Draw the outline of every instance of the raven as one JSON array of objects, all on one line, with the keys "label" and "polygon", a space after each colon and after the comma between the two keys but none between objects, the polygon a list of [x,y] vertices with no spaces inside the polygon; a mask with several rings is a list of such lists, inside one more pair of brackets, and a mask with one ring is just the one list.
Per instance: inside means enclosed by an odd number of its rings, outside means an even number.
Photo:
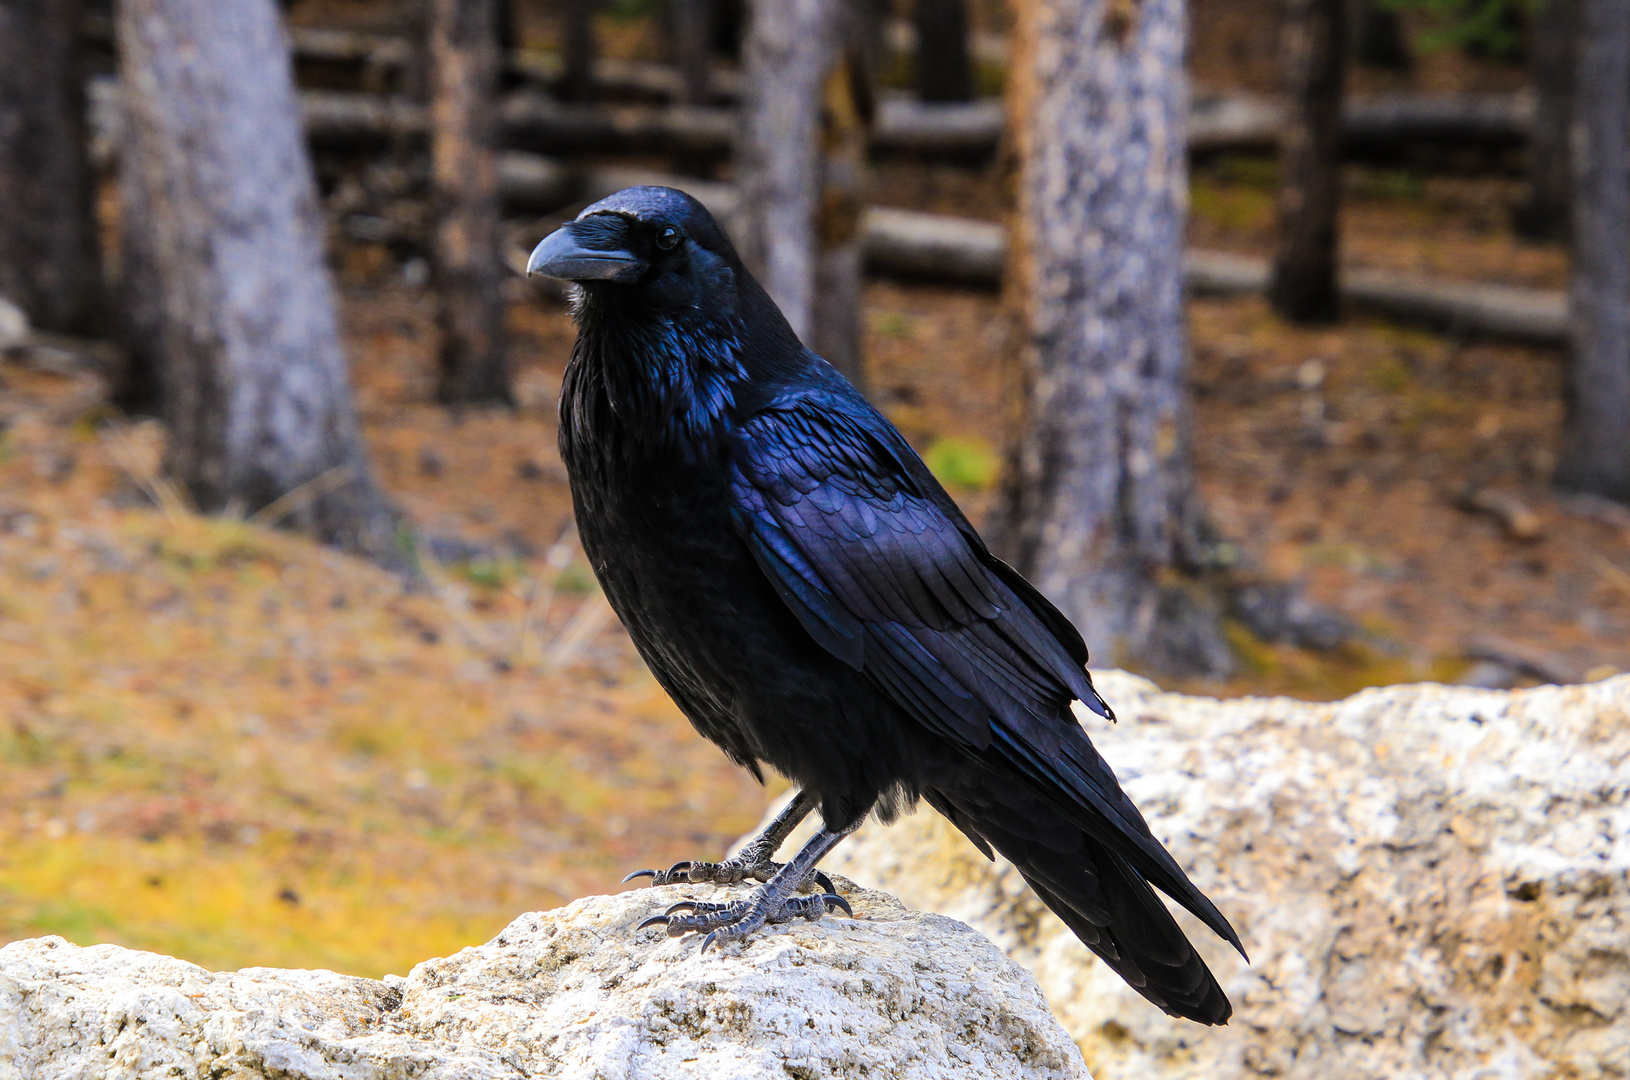
[{"label": "raven", "polygon": [[[1072,701],[1112,721],[1087,672],[1084,641],[1067,619],[1015,570],[996,558],[899,432],[832,367],[802,345],[709,213],[692,197],[668,187],[631,187],[590,206],[533,250],[527,272],[573,281],[577,337],[563,381],[559,436],[583,547],[608,598],[650,669],[700,733],[760,779],[767,764],[799,787],[785,811],[735,858],[635,873],[657,882],[764,882],[735,903],[682,902],[655,919],[673,936],[708,930],[706,942],[739,940],[766,923],[818,917],[843,904],[815,865],[872,811],[887,820],[920,798],[942,814],[988,857],[999,851],[1081,940],[1142,995],[1170,1014],[1213,1025],[1227,1022],[1231,1003],[1153,889],[1162,890],[1244,954],[1237,934],[1156,839],[1072,714]],[[770,858],[798,822],[817,807],[824,827],[784,866]]]}]

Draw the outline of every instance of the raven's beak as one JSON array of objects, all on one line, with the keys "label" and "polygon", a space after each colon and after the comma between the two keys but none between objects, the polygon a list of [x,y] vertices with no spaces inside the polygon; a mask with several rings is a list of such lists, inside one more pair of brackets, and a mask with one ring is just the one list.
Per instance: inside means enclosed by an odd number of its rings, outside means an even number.
[{"label": "raven's beak", "polygon": [[574,223],[568,223],[539,243],[528,259],[526,270],[529,276],[534,274],[574,281],[628,281],[635,275],[643,264],[640,259],[628,251],[592,249],[581,245],[574,231]]}]

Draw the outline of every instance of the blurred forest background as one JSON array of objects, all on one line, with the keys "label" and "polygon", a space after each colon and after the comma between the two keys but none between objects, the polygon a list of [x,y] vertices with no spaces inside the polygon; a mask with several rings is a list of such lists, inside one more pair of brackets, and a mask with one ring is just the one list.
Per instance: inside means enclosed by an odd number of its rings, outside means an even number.
[{"label": "blurred forest background", "polygon": [[631,183],[675,183],[713,207],[806,341],[864,386],[1002,551],[1082,623],[1096,656],[1189,692],[1334,698],[1380,683],[1432,679],[1492,687],[1595,680],[1630,668],[1630,8],[1603,0],[296,0],[5,0],[0,3],[0,941],[47,933],[154,949],[215,966],[318,966],[375,976],[486,938],[520,912],[611,889],[626,869],[719,852],[757,820],[768,797],[696,735],[645,672],[582,563],[555,443],[555,396],[574,335],[563,292],[519,274],[529,247],[589,202]]}]

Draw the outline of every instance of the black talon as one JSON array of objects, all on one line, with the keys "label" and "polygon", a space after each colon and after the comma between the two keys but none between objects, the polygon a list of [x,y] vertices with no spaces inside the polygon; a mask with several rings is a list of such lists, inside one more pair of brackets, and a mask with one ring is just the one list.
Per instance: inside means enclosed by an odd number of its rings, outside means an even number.
[{"label": "black talon", "polygon": [[813,876],[815,881],[826,894],[835,894],[836,890],[829,877],[822,872],[816,871]]},{"label": "black talon", "polygon": [[671,916],[682,910],[687,910],[694,913],[698,906],[697,901],[685,900],[674,904],[666,910],[665,916]]},{"label": "black talon", "polygon": [[669,919],[669,915],[659,915],[651,917],[639,924],[636,928],[636,932],[652,926],[659,925],[667,926]]},{"label": "black talon", "polygon": [[829,891],[820,898],[828,911],[839,909],[843,910],[849,918],[855,918],[851,905],[843,897]]},{"label": "black talon", "polygon": [[657,871],[649,869],[645,869],[632,872],[622,879],[622,883],[626,883],[640,877],[656,877]]},{"label": "black talon", "polygon": [[718,936],[718,931],[714,931],[709,933],[703,942],[698,954],[699,956],[705,954],[708,950],[715,942]]}]

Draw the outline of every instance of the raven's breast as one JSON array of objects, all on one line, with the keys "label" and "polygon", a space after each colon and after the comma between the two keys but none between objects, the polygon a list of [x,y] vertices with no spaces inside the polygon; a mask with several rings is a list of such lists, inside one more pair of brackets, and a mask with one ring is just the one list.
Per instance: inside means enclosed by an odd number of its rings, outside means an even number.
[{"label": "raven's breast", "polygon": [[649,668],[701,734],[745,767],[766,763],[818,797],[828,821],[840,821],[865,812],[882,792],[902,782],[915,788],[917,765],[925,755],[911,734],[917,726],[901,722],[892,703],[866,678],[818,647],[761,572],[731,519],[727,467],[648,459],[633,463],[590,439],[568,447],[562,439],[581,540],[599,582]]}]

